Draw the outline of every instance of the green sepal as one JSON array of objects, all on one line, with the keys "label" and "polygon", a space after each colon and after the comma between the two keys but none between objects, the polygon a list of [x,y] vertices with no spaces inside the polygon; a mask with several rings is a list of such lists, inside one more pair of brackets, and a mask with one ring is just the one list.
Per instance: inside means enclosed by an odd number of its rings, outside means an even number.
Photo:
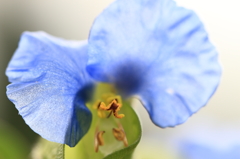
[{"label": "green sepal", "polygon": [[[125,116],[125,117],[121,119],[121,123],[124,128],[128,141],[129,144],[128,147],[123,147],[115,151],[113,147],[113,152],[107,155],[102,154],[101,152],[97,152],[97,154],[94,150],[94,139],[96,123],[92,123],[91,127],[89,131],[78,144],[76,147],[72,148],[66,146],[66,159],[76,159],[81,158],[92,159],[90,158],[99,159],[130,159],[133,152],[135,148],[138,144],[141,138],[141,127],[140,122],[135,112],[131,107],[130,105],[125,102],[124,103],[124,108],[123,106],[120,112],[126,115]],[[108,134],[103,134],[106,135]]]},{"label": "green sepal", "polygon": [[120,109],[122,110],[121,113],[125,114],[125,117],[121,119],[121,122],[124,128],[128,141],[129,144],[128,147],[125,147],[106,156],[104,159],[131,159],[132,154],[134,150],[138,144],[141,138],[141,127],[139,119],[135,112],[130,105],[126,102],[123,103],[125,108]]},{"label": "green sepal", "polygon": [[[99,125],[99,124],[102,120],[106,120],[107,121],[112,119],[100,119],[97,115],[96,110],[92,106],[94,102],[90,103],[87,104],[89,109],[92,111],[93,117],[92,123],[90,128],[88,132],[80,141],[75,148],[71,148],[67,146],[66,147],[66,151],[65,155],[66,159],[77,159],[81,158],[86,159],[93,159],[91,158],[98,159],[131,159],[132,154],[135,148],[138,144],[141,138],[141,127],[139,119],[135,112],[130,105],[130,101],[123,101],[123,105],[119,113],[126,115],[122,119],[118,119],[124,129],[128,142],[128,146],[124,148],[124,144],[114,138],[112,132],[107,130],[105,134],[104,132],[103,138],[107,140],[116,140],[116,142],[120,142],[120,144],[122,144],[120,148],[118,147],[113,147],[111,148],[111,152],[107,153],[104,153],[99,150],[99,152],[95,152],[94,141],[94,140],[96,129]],[[112,87],[106,84],[99,84],[95,92],[95,95],[94,100],[98,100],[102,93],[109,93],[108,90],[112,90]],[[105,130],[108,125],[110,125],[108,130],[111,130],[113,125],[115,125],[110,123],[105,125],[103,130]],[[105,146],[104,144],[104,146],[100,146],[99,149]],[[113,115],[109,118],[114,118]],[[117,124],[114,126],[117,127]],[[101,123],[100,126],[101,128]],[[107,147],[107,142],[106,145]]]}]

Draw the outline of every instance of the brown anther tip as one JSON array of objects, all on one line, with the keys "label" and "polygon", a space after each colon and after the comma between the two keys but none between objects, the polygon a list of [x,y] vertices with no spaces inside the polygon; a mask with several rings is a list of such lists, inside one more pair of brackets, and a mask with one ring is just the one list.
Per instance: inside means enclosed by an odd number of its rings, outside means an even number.
[{"label": "brown anther tip", "polygon": [[125,133],[123,132],[124,131],[118,128],[113,128],[112,131],[114,136],[118,141],[122,141],[124,138],[125,137]]},{"label": "brown anther tip", "polygon": [[96,133],[95,138],[95,152],[98,152],[99,146],[100,146],[104,145],[103,134],[106,132],[104,131],[100,131]]},{"label": "brown anther tip", "polygon": [[97,107],[98,110],[102,102],[99,102],[98,106]]},{"label": "brown anther tip", "polygon": [[128,145],[128,143],[125,132],[124,131],[122,128],[113,128],[112,131],[115,138],[119,141],[123,141],[123,142],[126,148]]}]

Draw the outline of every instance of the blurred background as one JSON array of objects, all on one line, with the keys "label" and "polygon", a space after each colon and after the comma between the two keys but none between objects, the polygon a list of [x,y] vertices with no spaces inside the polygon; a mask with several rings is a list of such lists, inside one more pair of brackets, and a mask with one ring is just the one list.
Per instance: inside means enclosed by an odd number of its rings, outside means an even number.
[{"label": "blurred background", "polygon": [[[143,127],[143,138],[135,153],[135,158],[140,159],[157,159],[161,158],[165,159],[176,159],[188,154],[189,148],[189,144],[203,145],[214,151],[227,151],[240,144],[240,81],[240,29],[240,21],[239,17],[240,13],[239,7],[240,1],[236,0],[221,1],[219,0],[176,0],[178,4],[187,8],[192,9],[196,12],[204,23],[212,41],[217,48],[220,54],[219,58],[222,64],[223,72],[221,83],[217,91],[208,104],[195,114],[185,123],[174,128],[160,129],[153,125],[149,119],[148,115],[144,108],[140,106],[135,106],[141,118]],[[67,39],[80,40],[87,39],[91,25],[94,19],[106,6],[110,4],[113,0],[46,0],[23,0],[19,1],[7,0],[0,0],[0,103],[0,159],[6,159],[1,157],[1,154],[9,155],[7,146],[11,148],[12,153],[8,158],[19,158],[18,154],[24,156],[28,154],[36,139],[37,135],[27,126],[19,115],[13,104],[8,100],[5,94],[8,82],[4,72],[13,53],[17,47],[20,35],[24,31],[36,31],[41,30],[53,35]],[[194,151],[191,145],[190,151]]]}]

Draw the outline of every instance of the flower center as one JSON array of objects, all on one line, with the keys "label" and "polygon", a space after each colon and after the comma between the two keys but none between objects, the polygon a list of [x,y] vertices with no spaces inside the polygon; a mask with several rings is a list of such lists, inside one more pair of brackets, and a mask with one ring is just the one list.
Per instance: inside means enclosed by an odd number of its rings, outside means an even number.
[{"label": "flower center", "polygon": [[114,91],[111,90],[113,89],[108,89],[108,91],[100,92],[99,91],[98,95],[94,98],[97,99],[94,103],[92,107],[94,112],[94,110],[95,110],[96,118],[95,134],[94,141],[95,152],[99,152],[99,151],[104,154],[106,153],[107,154],[109,150],[118,149],[122,147],[124,144],[124,146],[128,146],[127,136],[126,135],[123,126],[122,126],[120,121],[125,115],[120,113],[121,111],[120,109],[124,106],[120,95],[116,95]]}]

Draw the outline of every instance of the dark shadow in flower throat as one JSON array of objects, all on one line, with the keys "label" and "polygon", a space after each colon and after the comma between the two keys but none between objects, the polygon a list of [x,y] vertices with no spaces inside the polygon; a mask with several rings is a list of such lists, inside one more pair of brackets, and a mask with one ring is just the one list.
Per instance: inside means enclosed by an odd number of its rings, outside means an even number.
[{"label": "dark shadow in flower throat", "polygon": [[76,93],[74,101],[74,108],[71,121],[70,120],[69,126],[67,130],[67,133],[65,137],[65,143],[69,145],[71,147],[75,146],[79,141],[87,132],[90,127],[92,119],[92,115],[89,109],[87,108],[85,103],[91,100],[92,95],[94,90],[94,85],[92,84],[88,84],[90,85],[87,85]]},{"label": "dark shadow in flower throat", "polygon": [[115,86],[117,89],[123,96],[124,97],[128,96],[133,95],[140,91],[145,79],[144,72],[147,70],[145,69],[144,69],[143,65],[140,65],[137,61],[133,61],[129,60],[130,61],[126,62],[119,66],[118,67],[116,70],[116,75],[114,79]]}]

